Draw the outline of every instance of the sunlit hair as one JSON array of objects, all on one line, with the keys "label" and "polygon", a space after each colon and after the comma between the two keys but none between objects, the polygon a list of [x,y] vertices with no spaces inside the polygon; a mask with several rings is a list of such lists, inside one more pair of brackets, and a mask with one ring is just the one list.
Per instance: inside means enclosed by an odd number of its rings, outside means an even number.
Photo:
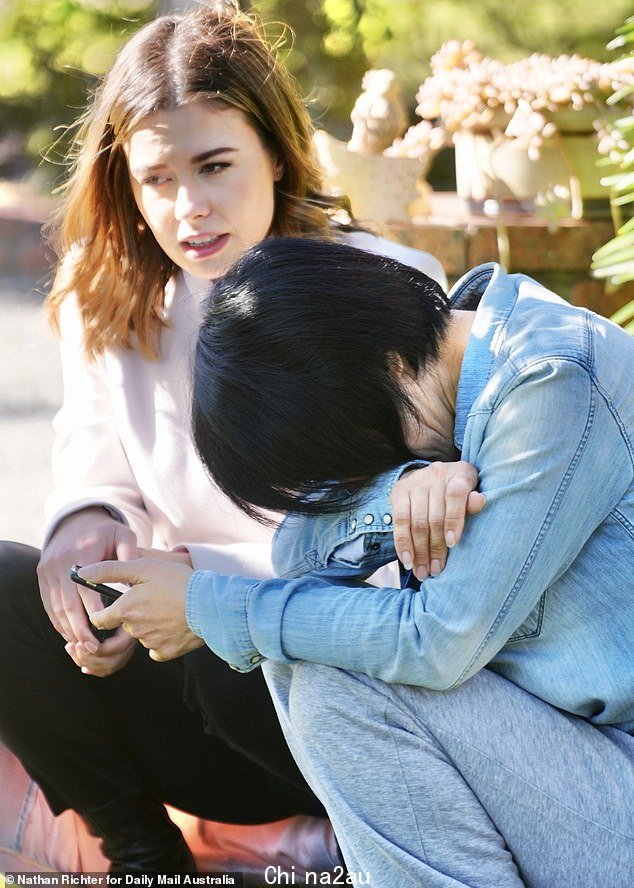
[{"label": "sunlit hair", "polygon": [[265,37],[261,23],[229,2],[217,2],[195,8],[182,15],[163,16],[142,28],[122,49],[82,119],[72,154],[74,160],[59,211],[47,231],[60,261],[48,302],[52,320],[56,326],[60,304],[74,291],[83,320],[87,353],[94,355],[111,346],[136,347],[147,358],[157,357],[165,286],[176,268],[158,245],[139,212],[133,196],[123,146],[128,136],[148,115],[197,102],[220,103],[243,111],[266,147],[282,161],[285,173],[277,185],[271,235],[323,235],[330,229],[330,213],[340,202],[321,194],[321,176],[311,154],[312,127],[295,82],[277,56],[277,47]]},{"label": "sunlit hair", "polygon": [[266,240],[246,253],[215,286],[198,338],[194,370],[193,433],[199,455],[217,485],[247,514],[262,519],[262,510],[320,512],[331,510],[379,473],[410,457],[403,433],[405,416],[421,417],[398,383],[398,358],[416,374],[433,366],[446,332],[450,312],[448,300],[438,284],[422,272],[388,258],[324,240],[279,238]]}]

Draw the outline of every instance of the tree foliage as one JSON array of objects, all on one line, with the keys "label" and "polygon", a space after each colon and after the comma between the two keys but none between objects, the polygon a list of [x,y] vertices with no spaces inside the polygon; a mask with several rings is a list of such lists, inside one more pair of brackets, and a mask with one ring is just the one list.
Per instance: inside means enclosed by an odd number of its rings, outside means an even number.
[{"label": "tree foliage", "polygon": [[[536,51],[552,54],[577,52],[597,58],[606,58],[606,43],[631,11],[631,0],[532,0],[521,4],[504,0],[289,0],[242,0],[243,8],[257,8],[265,19],[289,23],[296,36],[286,59],[310,102],[316,123],[345,138],[350,132],[349,112],[360,89],[361,77],[368,67],[392,67],[398,74],[413,113],[417,88],[429,71],[429,58],[445,40],[472,38],[486,54],[506,61]],[[139,26],[166,8],[181,9],[201,0],[0,0],[0,137],[12,132],[25,135],[29,149],[35,154],[54,140],[53,127],[67,124],[77,116],[98,76],[109,66],[119,45]]]},{"label": "tree foliage", "polygon": [[0,0],[0,132],[1,136],[25,137],[27,152],[37,155],[49,146],[63,130],[58,129],[71,123],[85,106],[87,95],[97,79],[110,65],[119,46],[137,27],[155,14],[157,4],[144,0]]},{"label": "tree foliage", "polygon": [[552,55],[577,53],[601,60],[610,57],[605,45],[631,11],[631,0],[533,0],[529,3],[510,3],[505,0],[341,0],[255,0],[250,5],[260,10],[267,18],[276,17],[289,23],[298,35],[289,62],[305,90],[314,97],[316,113],[325,115],[330,129],[340,132],[349,128],[348,116],[360,87],[362,74],[368,67],[389,67],[396,71],[403,84],[406,97],[413,110],[418,86],[429,73],[429,59],[444,41],[473,39],[485,55],[509,61],[534,52],[543,52]]}]

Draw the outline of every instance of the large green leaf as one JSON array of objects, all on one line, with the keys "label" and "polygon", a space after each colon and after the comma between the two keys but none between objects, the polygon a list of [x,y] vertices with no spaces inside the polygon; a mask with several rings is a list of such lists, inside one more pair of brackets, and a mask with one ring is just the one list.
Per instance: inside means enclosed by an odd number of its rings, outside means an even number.
[{"label": "large green leaf", "polygon": [[[614,237],[594,253],[592,260],[592,270],[595,277],[608,281],[611,286],[615,288],[634,280],[634,215],[620,225]],[[602,183],[611,188],[611,202],[615,219],[621,219],[622,208],[634,204],[634,172],[631,168],[634,164],[634,113],[618,120],[616,124],[622,138],[628,143],[628,147],[620,151],[620,158],[617,173],[601,179]],[[626,56],[634,59],[634,17],[629,17],[618,31],[616,36],[607,47],[614,50],[627,50]],[[612,319],[634,335],[634,300],[613,315]],[[612,95],[610,101],[613,105],[634,93],[634,85],[628,85]]]},{"label": "large green leaf", "polygon": [[621,257],[625,258],[634,255],[634,229],[610,241],[597,250],[595,254],[595,259],[599,260],[612,261],[617,257]]},{"label": "large green leaf", "polygon": [[[611,319],[615,322],[623,326],[629,327],[634,327],[634,300],[631,301],[613,314]],[[632,329],[630,332],[634,332]]]}]

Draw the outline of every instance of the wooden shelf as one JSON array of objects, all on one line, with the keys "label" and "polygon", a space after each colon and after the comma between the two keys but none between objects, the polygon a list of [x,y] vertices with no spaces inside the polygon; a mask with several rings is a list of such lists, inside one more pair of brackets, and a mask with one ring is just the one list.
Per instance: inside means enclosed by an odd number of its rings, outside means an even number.
[{"label": "wooden shelf", "polygon": [[451,283],[471,268],[487,261],[501,262],[510,272],[525,272],[576,305],[583,305],[607,317],[634,297],[634,285],[630,283],[609,294],[602,282],[590,277],[590,264],[593,253],[613,236],[614,230],[610,218],[585,219],[580,221],[569,219],[559,220],[556,227],[537,215],[529,213],[516,213],[505,210],[497,216],[473,213],[454,192],[438,192],[431,196],[431,215],[417,217],[410,223],[391,223],[386,226],[388,236],[404,244],[430,252],[442,262]]}]

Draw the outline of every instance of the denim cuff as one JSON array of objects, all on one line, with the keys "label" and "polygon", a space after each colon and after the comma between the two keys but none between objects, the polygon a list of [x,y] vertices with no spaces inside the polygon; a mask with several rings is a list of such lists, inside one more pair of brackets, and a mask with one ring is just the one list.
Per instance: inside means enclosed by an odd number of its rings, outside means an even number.
[{"label": "denim cuff", "polygon": [[249,591],[254,584],[253,580],[237,576],[228,577],[209,571],[194,571],[189,580],[186,599],[186,618],[191,631],[203,639],[207,645],[233,669],[242,672],[250,671],[261,663],[264,658],[255,647],[249,631],[246,604]]}]

